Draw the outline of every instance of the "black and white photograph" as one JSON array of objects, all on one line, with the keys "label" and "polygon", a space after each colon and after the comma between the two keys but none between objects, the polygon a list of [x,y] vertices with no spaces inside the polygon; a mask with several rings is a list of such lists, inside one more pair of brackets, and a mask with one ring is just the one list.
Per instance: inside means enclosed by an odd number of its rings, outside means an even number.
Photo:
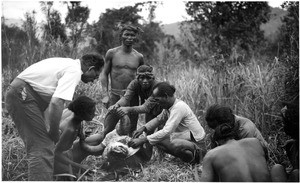
[{"label": "black and white photograph", "polygon": [[196,1],[168,0],[154,1],[136,0],[30,1],[1,0],[1,25],[2,123],[1,127],[2,141],[2,166],[1,181],[52,181],[167,182],[299,182],[299,1]]}]

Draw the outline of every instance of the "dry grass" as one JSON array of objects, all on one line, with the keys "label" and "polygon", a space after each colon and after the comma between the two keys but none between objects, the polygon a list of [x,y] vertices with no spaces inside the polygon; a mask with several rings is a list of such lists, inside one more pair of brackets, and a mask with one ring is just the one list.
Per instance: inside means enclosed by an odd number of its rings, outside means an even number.
[{"label": "dry grass", "polygon": [[[210,131],[204,121],[204,112],[208,106],[216,102],[230,105],[236,113],[249,118],[256,123],[266,140],[270,143],[269,152],[270,158],[269,165],[276,163],[282,163],[289,166],[285,153],[281,146],[287,138],[283,132],[282,125],[279,119],[279,111],[280,107],[278,98],[283,92],[278,76],[278,71],[281,67],[276,63],[272,65],[261,66],[253,62],[247,66],[241,65],[225,69],[227,71],[217,72],[211,67],[203,65],[199,68],[180,68],[174,66],[173,72],[170,72],[166,75],[158,75],[158,80],[164,80],[166,77],[170,83],[175,85],[177,89],[176,93],[177,97],[187,102],[195,113],[204,127],[208,134],[207,139],[207,146],[209,146],[209,137]],[[201,173],[199,166],[193,167],[171,156],[162,153],[155,149],[152,159],[138,170],[129,170],[129,174],[119,177],[119,181],[166,181],[187,182],[197,180]],[[27,163],[23,144],[16,131],[11,120],[7,117],[3,117],[2,130],[2,180],[27,180]],[[85,124],[85,129],[91,129],[94,133],[102,131],[102,124],[106,109],[102,108],[101,100],[103,93],[99,81],[89,85],[80,84],[76,91],[76,95],[86,95],[93,98],[97,101],[97,116],[92,123]],[[98,181],[108,173],[98,170],[103,160],[101,157],[89,156],[83,163],[87,164],[94,169],[96,173],[81,178],[81,181]],[[168,69],[172,70],[172,66]]]}]

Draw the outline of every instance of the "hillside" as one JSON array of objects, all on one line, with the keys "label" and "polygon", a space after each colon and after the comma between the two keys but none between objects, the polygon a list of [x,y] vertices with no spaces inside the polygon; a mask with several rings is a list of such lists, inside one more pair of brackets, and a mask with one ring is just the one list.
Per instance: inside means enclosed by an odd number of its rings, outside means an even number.
[{"label": "hillside", "polygon": [[[281,18],[283,18],[287,13],[288,12],[284,10],[279,8],[271,8],[270,19],[266,24],[262,24],[260,28],[264,31],[264,36],[268,39],[274,42],[279,32],[279,28],[282,24]],[[162,25],[162,28],[165,33],[169,35],[173,35],[174,37],[179,38],[180,32],[179,28],[180,26],[180,22],[176,22],[176,23]]]}]

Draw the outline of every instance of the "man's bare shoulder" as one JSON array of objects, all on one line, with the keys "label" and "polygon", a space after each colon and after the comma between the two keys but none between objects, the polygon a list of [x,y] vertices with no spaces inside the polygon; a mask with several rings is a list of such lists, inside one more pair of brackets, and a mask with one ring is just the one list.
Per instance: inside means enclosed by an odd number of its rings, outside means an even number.
[{"label": "man's bare shoulder", "polygon": [[240,145],[246,148],[252,149],[256,149],[258,150],[263,148],[261,142],[256,138],[245,138],[243,139],[242,139],[238,141]]},{"label": "man's bare shoulder", "polygon": [[141,53],[134,49],[132,51],[133,55],[134,54],[140,58],[144,57],[143,56]]},{"label": "man's bare shoulder", "polygon": [[260,141],[256,138],[250,137],[252,138],[244,138],[239,140],[238,142],[242,144],[260,144]]},{"label": "man's bare shoulder", "polygon": [[115,47],[110,49],[106,52],[106,55],[113,55],[119,51],[121,50],[121,46],[117,46],[119,47]]}]

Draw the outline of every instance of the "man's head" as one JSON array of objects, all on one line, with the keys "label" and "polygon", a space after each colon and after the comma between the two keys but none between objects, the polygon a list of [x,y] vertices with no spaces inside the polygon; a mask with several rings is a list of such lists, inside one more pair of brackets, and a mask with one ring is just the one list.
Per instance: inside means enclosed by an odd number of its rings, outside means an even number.
[{"label": "man's head", "polygon": [[86,96],[80,96],[74,100],[69,104],[68,109],[72,111],[75,115],[83,120],[90,121],[94,118],[95,114],[96,107],[95,109],[96,102],[90,98]]},{"label": "man's head", "polygon": [[228,107],[223,106],[218,104],[214,104],[207,109],[205,119],[207,123],[207,124],[210,128],[214,129],[218,126],[225,123],[231,124],[230,125],[235,123],[235,117],[231,109]]},{"label": "man's head", "polygon": [[121,42],[126,46],[132,46],[137,40],[137,36],[140,32],[144,32],[140,28],[132,25],[121,25],[120,28],[121,30],[119,36]]},{"label": "man's head", "polygon": [[81,57],[81,68],[83,73],[81,76],[81,80],[85,83],[92,82],[99,77],[100,74],[104,65],[104,59],[102,55],[96,53],[92,53],[90,54],[86,54]]},{"label": "man's head", "polygon": [[228,141],[228,140],[232,139],[239,140],[238,131],[238,126],[233,125],[235,124],[224,123],[219,125],[215,128],[215,129],[212,140],[218,144],[216,145],[222,145]]},{"label": "man's head", "polygon": [[152,84],[153,84],[154,78],[153,71],[153,67],[149,65],[142,65],[137,68],[137,70],[136,77],[140,85],[141,85],[142,89],[149,89]]},{"label": "man's head", "polygon": [[167,109],[171,107],[174,103],[175,99],[174,94],[176,90],[174,86],[171,85],[167,82],[161,82],[154,85],[153,89],[152,96],[159,104],[162,108]]}]

